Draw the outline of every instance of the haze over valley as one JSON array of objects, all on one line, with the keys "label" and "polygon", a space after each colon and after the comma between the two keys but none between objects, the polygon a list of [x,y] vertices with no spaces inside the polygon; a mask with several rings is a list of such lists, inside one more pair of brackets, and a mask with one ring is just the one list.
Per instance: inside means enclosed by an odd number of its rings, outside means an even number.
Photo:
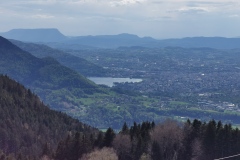
[{"label": "haze over valley", "polygon": [[[2,57],[2,63],[6,64],[3,68],[2,73],[11,76],[31,89],[38,94],[43,101],[51,108],[65,112],[81,121],[98,128],[106,128],[110,126],[118,130],[124,122],[130,123],[137,122],[141,122],[145,120],[151,121],[160,122],[167,118],[172,118],[178,120],[192,119],[197,118],[206,121],[213,119],[220,120],[238,125],[239,121],[237,117],[240,113],[239,104],[239,87],[238,80],[240,68],[239,59],[238,38],[214,38],[210,37],[157,40],[152,38],[140,38],[134,35],[124,34],[109,36],[73,37],[69,38],[60,33],[57,29],[26,29],[22,30],[16,30],[1,34],[9,38],[16,38],[17,40],[11,39],[6,49],[2,48],[3,52],[7,50],[13,54],[9,59]],[[51,43],[41,38],[37,40],[40,35],[45,38],[48,35],[52,35]],[[15,52],[27,58],[19,59],[13,59]],[[55,41],[59,37],[65,37],[64,40]],[[91,79],[100,85],[97,85],[90,81]],[[116,80],[120,78],[122,78],[121,82]],[[13,67],[17,65],[18,63],[20,67]],[[18,36],[24,34],[27,36]],[[28,40],[24,39],[28,36]],[[98,82],[102,79],[101,83]]]}]

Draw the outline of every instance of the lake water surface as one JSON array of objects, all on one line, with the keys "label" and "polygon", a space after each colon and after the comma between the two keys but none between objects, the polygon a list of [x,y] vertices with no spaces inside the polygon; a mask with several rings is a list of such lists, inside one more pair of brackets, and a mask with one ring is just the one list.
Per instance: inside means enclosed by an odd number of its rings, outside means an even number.
[{"label": "lake water surface", "polygon": [[110,87],[114,86],[114,84],[115,82],[120,83],[126,83],[124,82],[132,83],[130,82],[135,83],[142,82],[142,79],[128,78],[120,78],[104,77],[88,77],[88,79],[96,83],[97,84],[101,84],[106,85]]}]

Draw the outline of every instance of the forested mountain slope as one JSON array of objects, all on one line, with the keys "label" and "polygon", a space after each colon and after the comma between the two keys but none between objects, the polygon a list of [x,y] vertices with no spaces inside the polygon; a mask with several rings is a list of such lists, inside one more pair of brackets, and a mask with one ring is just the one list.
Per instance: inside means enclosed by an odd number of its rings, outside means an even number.
[{"label": "forested mountain slope", "polygon": [[[86,94],[92,94],[92,92],[99,92],[97,85],[87,79],[83,76],[67,67],[64,66],[52,58],[48,57],[41,59],[35,57],[29,53],[20,49],[4,38],[0,37],[0,73],[9,75],[9,76],[30,88],[41,97],[41,99],[51,105],[51,107],[58,109],[63,110],[64,105],[70,105],[71,102],[66,97],[72,93],[72,97],[77,95],[80,96]],[[58,95],[58,99],[56,99],[56,95]],[[55,99],[52,98],[55,97]]]},{"label": "forested mountain slope", "polygon": [[85,76],[103,76],[105,75],[107,71],[101,67],[94,64],[82,58],[80,58],[62,51],[55,49],[49,47],[45,45],[30,43],[26,43],[19,41],[14,40],[10,40],[11,42],[23,50],[24,50],[30,53],[39,58],[50,57],[52,57],[61,63],[61,64],[70,68],[77,71]]},{"label": "forested mountain slope", "polygon": [[[61,139],[66,138],[67,134],[76,132],[76,131],[89,134],[91,133],[98,132],[97,130],[74,119],[70,117],[65,114],[55,111],[51,110],[41,102],[37,95],[33,94],[29,89],[26,89],[20,84],[6,76],[1,75],[0,78],[0,145],[0,149],[5,155],[12,154],[16,157],[19,156],[23,159],[25,159],[28,157],[40,157],[46,147],[48,148],[49,152],[56,149],[58,143]],[[0,154],[1,157],[1,151]]]}]

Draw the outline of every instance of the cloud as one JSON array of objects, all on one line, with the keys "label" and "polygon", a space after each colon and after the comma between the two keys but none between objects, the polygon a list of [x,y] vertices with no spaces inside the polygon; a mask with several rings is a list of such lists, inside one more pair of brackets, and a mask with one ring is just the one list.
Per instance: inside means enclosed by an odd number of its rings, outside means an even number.
[{"label": "cloud", "polygon": [[188,14],[196,14],[209,12],[211,11],[207,8],[199,7],[184,7],[179,9],[176,11],[176,12]]},{"label": "cloud", "polygon": [[31,18],[35,18],[40,19],[38,18],[43,19],[50,19],[55,18],[55,16],[43,14],[39,14],[30,16]]},{"label": "cloud", "polygon": [[112,1],[111,0],[110,5],[114,7],[119,6],[130,5],[135,4],[139,4],[145,1],[143,0],[117,0],[119,1],[115,0],[117,1]]},{"label": "cloud", "polygon": [[195,8],[193,7],[200,8],[205,8],[206,10],[206,7],[208,11],[215,12],[222,12],[220,13],[233,12],[234,10],[238,10],[238,8],[240,4],[240,2],[236,1],[217,0],[204,0],[200,1],[196,0],[198,1],[190,1],[186,2],[186,6],[191,8],[191,7]]},{"label": "cloud", "polygon": [[[240,22],[236,21],[239,16],[240,1],[232,0],[148,0],[4,0],[0,2],[0,24],[0,31],[7,28],[11,29],[20,26],[36,26],[40,24],[43,26],[51,26],[62,29],[67,34],[76,34],[81,35],[102,33],[101,34],[128,32],[141,35],[159,37],[175,37],[199,35],[208,36],[217,34],[217,30],[220,36],[223,32],[219,26],[224,25],[224,29],[232,33],[238,32],[235,28],[240,26]],[[226,24],[236,24],[234,25],[228,25]]]},{"label": "cloud", "polygon": [[240,16],[240,15],[236,14],[232,15],[229,15],[230,18],[239,18]]},{"label": "cloud", "polygon": [[228,2],[221,0],[223,1],[219,0],[215,1],[211,1],[207,0],[209,1],[187,1],[188,6],[194,6],[192,7],[196,6],[200,6],[204,5],[211,6],[220,6],[231,3],[231,2],[228,1]]}]

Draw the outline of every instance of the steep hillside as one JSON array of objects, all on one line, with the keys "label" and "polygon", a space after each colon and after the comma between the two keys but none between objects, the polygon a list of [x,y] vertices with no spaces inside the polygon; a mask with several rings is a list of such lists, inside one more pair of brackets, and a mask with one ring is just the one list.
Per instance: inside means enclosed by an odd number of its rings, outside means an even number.
[{"label": "steep hillside", "polygon": [[36,70],[44,65],[44,63],[39,59],[33,56],[29,53],[25,51],[22,50],[5,39],[1,37],[0,38],[0,73],[7,74],[14,78],[23,83],[27,83],[30,79],[34,80],[36,77]]},{"label": "steep hillside", "polygon": [[[30,88],[41,97],[42,100],[47,103],[52,107],[58,109],[63,110],[64,107],[63,104],[70,104],[69,100],[65,99],[67,95],[71,95],[74,99],[74,96],[82,96],[86,94],[92,94],[92,92],[99,92],[98,88],[95,84],[76,72],[62,65],[54,59],[49,57],[42,59],[37,58],[27,52],[22,50],[14,45],[4,38],[0,37],[0,74],[6,74],[23,84]],[[63,97],[54,102],[56,99],[52,99],[57,93],[59,97]]]},{"label": "steep hillside", "polygon": [[77,57],[59,50],[51,48],[45,45],[36,44],[32,43],[24,43],[20,41],[12,40],[11,41],[11,42],[23,50],[24,50],[30,53],[39,58],[50,57],[52,57],[58,61],[63,65],[68,67],[79,72],[79,73],[84,75],[87,76],[103,76],[105,75],[107,71],[101,67],[94,64],[82,58]]},{"label": "steep hillside", "polygon": [[25,155],[26,156],[35,156],[40,157],[44,150],[44,147],[48,147],[49,152],[56,149],[58,143],[61,139],[66,138],[67,134],[76,132],[76,131],[88,134],[93,133],[97,133],[97,130],[78,121],[62,113],[55,111],[51,110],[40,101],[38,97],[29,90],[25,89],[22,85],[11,79],[9,77],[0,75],[0,127],[1,125],[0,134],[0,149],[7,155],[12,153],[15,157],[21,155],[22,159],[26,159]]}]

